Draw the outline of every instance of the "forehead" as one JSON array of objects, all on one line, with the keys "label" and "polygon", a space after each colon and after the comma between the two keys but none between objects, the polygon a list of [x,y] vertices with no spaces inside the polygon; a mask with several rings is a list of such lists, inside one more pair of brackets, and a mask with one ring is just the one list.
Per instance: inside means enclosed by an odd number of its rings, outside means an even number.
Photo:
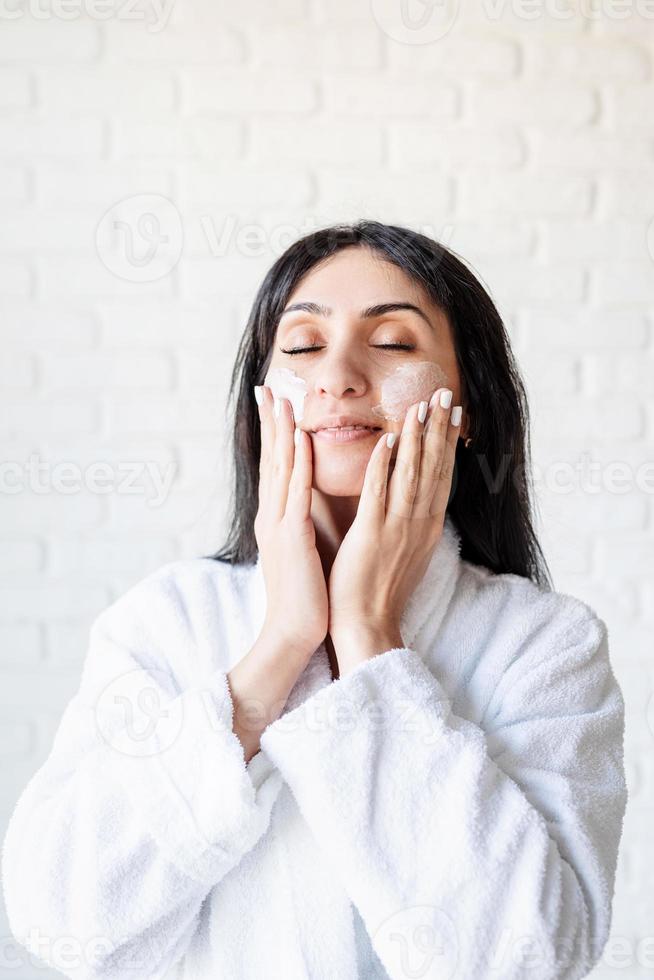
[{"label": "forehead", "polygon": [[[406,302],[415,305],[423,312],[426,322],[413,312],[395,311],[391,315],[398,318],[404,317],[413,324],[424,324],[434,342],[453,346],[453,331],[447,312],[432,300],[425,288],[392,262],[370,249],[362,247],[348,247],[314,266],[295,287],[287,299],[285,310],[296,303],[312,303],[330,310],[337,316],[344,315],[355,317],[378,305]],[[290,312],[281,317],[280,329],[291,329],[293,324],[300,322],[301,313]],[[329,323],[320,316],[320,323]]]},{"label": "forehead", "polygon": [[396,265],[370,249],[362,247],[347,247],[312,268],[295,287],[288,299],[288,303],[300,300],[310,300],[334,307],[355,311],[373,303],[396,300],[409,300],[428,310],[435,310],[434,306],[425,290]]}]

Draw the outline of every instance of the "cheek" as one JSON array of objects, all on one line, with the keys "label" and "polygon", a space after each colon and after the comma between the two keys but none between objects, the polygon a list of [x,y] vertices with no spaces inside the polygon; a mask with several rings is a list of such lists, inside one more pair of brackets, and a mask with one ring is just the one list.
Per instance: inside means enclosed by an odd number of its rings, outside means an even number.
[{"label": "cheek", "polygon": [[288,399],[291,403],[295,421],[298,422],[302,420],[304,412],[304,401],[308,391],[307,383],[302,378],[289,368],[269,368],[263,383],[269,387],[275,397]]},{"label": "cheek", "polygon": [[431,361],[408,363],[400,366],[384,380],[381,386],[381,397],[379,403],[372,408],[372,414],[379,418],[396,422],[402,421],[411,405],[421,400],[428,401],[435,389],[445,386],[451,387],[448,376],[440,366]]}]

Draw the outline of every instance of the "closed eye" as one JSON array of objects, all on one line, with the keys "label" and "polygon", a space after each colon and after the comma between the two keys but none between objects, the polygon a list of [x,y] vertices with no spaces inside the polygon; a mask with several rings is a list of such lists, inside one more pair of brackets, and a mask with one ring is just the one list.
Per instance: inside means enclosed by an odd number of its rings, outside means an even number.
[{"label": "closed eye", "polygon": [[[383,345],[372,345],[380,349],[386,349],[411,351],[415,349],[414,346],[406,344],[387,344]],[[310,347],[298,348],[287,350],[281,349],[283,353],[291,355],[304,353],[324,349],[317,346]]]}]

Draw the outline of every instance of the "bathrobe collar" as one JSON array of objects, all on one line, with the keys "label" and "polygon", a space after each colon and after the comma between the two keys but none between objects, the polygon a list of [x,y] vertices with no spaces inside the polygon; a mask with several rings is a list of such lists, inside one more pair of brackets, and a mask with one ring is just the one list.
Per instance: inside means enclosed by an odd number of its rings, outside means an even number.
[{"label": "bathrobe collar", "polygon": [[441,538],[433,552],[426,570],[414,592],[409,598],[400,622],[400,630],[406,647],[412,647],[424,626],[429,622],[429,635],[432,642],[442,622],[455,589],[460,563],[460,536],[449,514],[446,514]]},{"label": "bathrobe collar", "polygon": [[[433,552],[426,570],[414,592],[409,598],[400,621],[400,630],[405,647],[414,649],[419,655],[423,656],[423,645],[419,639],[422,629],[428,624],[428,643],[432,643],[444,617],[456,586],[460,562],[460,536],[449,514],[446,514],[442,535]],[[327,650],[323,641],[312,656],[303,672],[299,677],[286,703],[284,713],[301,703],[311,694],[332,681]],[[258,612],[259,626],[263,625],[266,603],[265,582],[259,554],[253,569],[254,604]]]}]

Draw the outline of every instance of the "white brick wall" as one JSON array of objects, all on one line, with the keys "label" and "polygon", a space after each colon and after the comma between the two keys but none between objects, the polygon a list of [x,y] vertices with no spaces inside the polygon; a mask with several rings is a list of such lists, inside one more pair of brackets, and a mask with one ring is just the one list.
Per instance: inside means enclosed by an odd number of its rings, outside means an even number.
[{"label": "white brick wall", "polygon": [[[112,598],[168,559],[209,552],[223,541],[226,498],[224,400],[237,342],[255,290],[269,265],[289,241],[319,224],[364,216],[423,227],[469,258],[504,312],[531,396],[535,469],[543,539],[558,588],[590,601],[609,625],[614,666],[625,691],[630,802],[618,878],[613,935],[595,977],[651,976],[654,911],[652,896],[654,788],[654,677],[651,654],[654,597],[654,4],[643,0],[569,4],[489,0],[434,5],[438,36],[426,44],[432,25],[402,29],[398,1],[257,0],[243,9],[224,0],[181,0],[166,4],[159,24],[147,0],[128,15],[121,0],[96,17],[90,0],[81,0],[68,20],[54,0],[40,3],[37,18],[26,0],[1,7],[18,15],[0,17],[0,274],[2,431],[8,483],[22,480],[20,492],[2,494],[0,697],[3,769],[0,830],[21,788],[45,757],[63,707],[77,686],[91,620]],[[120,272],[110,272],[96,251],[96,230],[109,208],[137,195],[163,195],[175,206],[183,231],[160,278],[139,283],[135,265],[125,265],[124,242],[103,245]],[[135,494],[119,490],[129,466],[140,466]],[[37,974],[27,961],[6,975],[25,980]]]}]

